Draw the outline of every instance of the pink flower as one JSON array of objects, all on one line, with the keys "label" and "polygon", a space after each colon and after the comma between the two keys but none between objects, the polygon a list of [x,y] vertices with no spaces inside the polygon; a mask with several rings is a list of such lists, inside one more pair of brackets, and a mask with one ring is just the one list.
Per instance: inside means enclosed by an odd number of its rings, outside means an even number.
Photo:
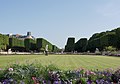
[{"label": "pink flower", "polygon": [[90,75],[90,71],[87,70],[85,73],[87,76]]},{"label": "pink flower", "polygon": [[90,74],[95,75],[97,75],[95,73],[91,71]]},{"label": "pink flower", "polygon": [[1,67],[0,70],[3,70]]},{"label": "pink flower", "polygon": [[10,68],[7,70],[12,71],[13,71],[13,68]]},{"label": "pink flower", "polygon": [[37,77],[32,77],[32,79],[34,82],[34,84],[39,84],[39,83],[36,78]]}]

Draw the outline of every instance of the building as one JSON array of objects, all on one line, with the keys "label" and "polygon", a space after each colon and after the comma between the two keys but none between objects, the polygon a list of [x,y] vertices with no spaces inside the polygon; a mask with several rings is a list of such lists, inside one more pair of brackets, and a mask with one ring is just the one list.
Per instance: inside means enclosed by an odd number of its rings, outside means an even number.
[{"label": "building", "polygon": [[14,34],[7,34],[7,36],[12,37],[13,37],[23,40],[27,38],[34,39],[35,39],[34,36],[31,35],[31,32],[27,32],[27,35]]}]

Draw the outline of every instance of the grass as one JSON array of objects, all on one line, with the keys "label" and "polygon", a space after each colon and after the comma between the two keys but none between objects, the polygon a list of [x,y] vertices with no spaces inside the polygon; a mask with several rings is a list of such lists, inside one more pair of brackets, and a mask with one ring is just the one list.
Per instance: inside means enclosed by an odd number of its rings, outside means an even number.
[{"label": "grass", "polygon": [[61,69],[65,70],[69,70],[69,69],[71,70],[81,68],[81,67],[87,69],[92,69],[92,70],[96,69],[100,69],[100,70],[108,68],[112,68],[117,69],[115,68],[120,68],[120,58],[118,57],[101,56],[93,55],[95,56],[87,55],[51,55],[47,56],[43,55],[1,55],[0,58],[0,68],[6,68],[4,67],[11,65],[9,64],[19,63],[21,64],[32,63],[45,65],[49,65],[52,64],[56,66]]}]

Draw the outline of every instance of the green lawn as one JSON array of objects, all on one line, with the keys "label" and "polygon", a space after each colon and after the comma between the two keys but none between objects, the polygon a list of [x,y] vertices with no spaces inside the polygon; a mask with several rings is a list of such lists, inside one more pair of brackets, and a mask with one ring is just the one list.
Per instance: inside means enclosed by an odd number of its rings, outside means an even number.
[{"label": "green lawn", "polygon": [[1,55],[0,58],[0,68],[3,68],[11,64],[18,63],[22,64],[25,63],[23,64],[30,63],[34,63],[38,64],[47,65],[54,64],[52,65],[58,66],[58,68],[65,70],[81,68],[81,67],[87,69],[99,69],[114,68],[119,68],[120,66],[120,57],[115,57],[101,56],[83,55],[51,55],[47,56],[43,55],[4,55],[6,56]]}]

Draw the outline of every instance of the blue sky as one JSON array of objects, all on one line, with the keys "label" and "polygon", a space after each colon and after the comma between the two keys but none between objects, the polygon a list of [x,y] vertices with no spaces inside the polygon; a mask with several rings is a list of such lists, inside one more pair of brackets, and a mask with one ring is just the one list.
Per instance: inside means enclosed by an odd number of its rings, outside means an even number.
[{"label": "blue sky", "polygon": [[120,4],[119,6],[120,0],[0,0],[0,33],[6,34],[9,33],[17,34],[21,34],[25,35],[27,31],[31,31],[33,36],[38,37],[42,37],[61,48],[64,48],[64,46],[66,43],[68,37],[75,37],[76,39],[76,41],[81,38],[85,37],[87,38],[91,37],[91,35],[97,32],[105,31],[107,30],[111,30],[120,26]]}]

